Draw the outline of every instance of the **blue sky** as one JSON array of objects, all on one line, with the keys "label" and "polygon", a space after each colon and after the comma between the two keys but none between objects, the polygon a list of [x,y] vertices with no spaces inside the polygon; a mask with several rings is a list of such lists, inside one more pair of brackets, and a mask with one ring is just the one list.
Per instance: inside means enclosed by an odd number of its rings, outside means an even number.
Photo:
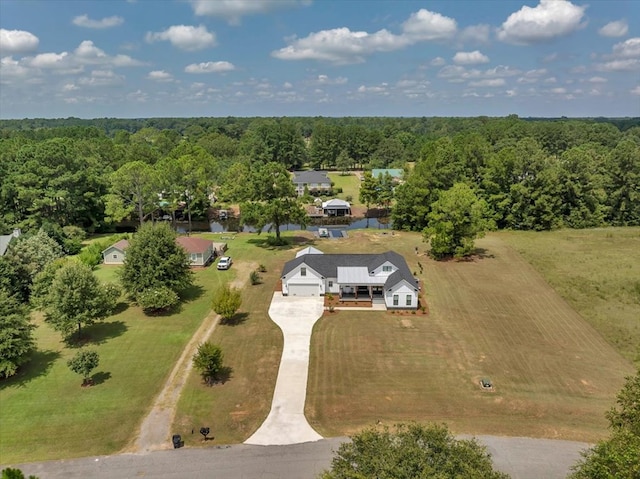
[{"label": "blue sky", "polygon": [[562,0],[508,1],[222,0],[54,1],[0,0],[0,118],[46,117],[265,116],[501,116],[514,113],[523,116],[640,116],[640,1],[570,1]]}]

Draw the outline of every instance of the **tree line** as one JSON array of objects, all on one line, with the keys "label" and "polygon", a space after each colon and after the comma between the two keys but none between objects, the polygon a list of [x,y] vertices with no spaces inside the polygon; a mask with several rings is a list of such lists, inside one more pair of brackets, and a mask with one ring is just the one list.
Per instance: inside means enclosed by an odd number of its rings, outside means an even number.
[{"label": "tree line", "polygon": [[186,217],[203,217],[213,196],[232,202],[248,199],[241,179],[274,162],[289,171],[303,168],[348,170],[393,167],[406,169],[405,184],[396,189],[392,217],[395,228],[420,231],[427,225],[426,219],[440,193],[459,183],[466,183],[486,202],[497,228],[548,229],[560,226],[587,227],[608,224],[639,224],[640,119],[527,120],[512,116],[504,118],[218,118],[123,120],[118,119],[0,120],[0,232],[10,232],[15,226],[31,232],[50,222],[57,227],[78,226],[89,232],[112,230],[114,223],[128,217],[143,222],[161,207],[172,216],[178,211]]}]

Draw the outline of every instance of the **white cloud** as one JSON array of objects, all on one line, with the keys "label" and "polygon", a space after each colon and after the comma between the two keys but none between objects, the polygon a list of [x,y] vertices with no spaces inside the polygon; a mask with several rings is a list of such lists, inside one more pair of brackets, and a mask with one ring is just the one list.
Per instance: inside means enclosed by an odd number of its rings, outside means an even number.
[{"label": "white cloud", "polygon": [[231,63],[226,61],[218,61],[216,62],[205,62],[197,64],[191,64],[185,67],[185,72],[190,73],[196,74],[207,73],[219,73],[231,71],[235,70],[235,66]]},{"label": "white cloud", "polygon": [[308,0],[190,0],[193,9],[195,14],[201,16],[215,16],[224,18],[231,24],[235,25],[239,24],[242,17],[249,15],[266,13],[273,10],[310,4]]},{"label": "white cloud", "polygon": [[163,70],[154,70],[156,71],[152,71],[147,75],[147,79],[159,82],[172,82],[173,78],[171,74]]},{"label": "white cloud", "polygon": [[78,46],[74,52],[74,61],[81,64],[92,64],[111,65],[115,67],[138,66],[144,65],[145,64],[126,55],[119,54],[114,56],[109,56],[102,50],[94,45],[93,41],[85,40]]},{"label": "white cloud", "polygon": [[625,59],[621,60],[613,60],[608,62],[596,64],[595,67],[596,70],[602,72],[615,72],[634,71],[640,69],[640,60],[636,59]]},{"label": "white cloud", "polygon": [[459,38],[462,43],[485,44],[489,42],[491,27],[486,24],[480,24],[478,25],[470,26],[463,29],[460,34]]},{"label": "white cloud", "polygon": [[454,19],[444,16],[438,13],[429,11],[425,9],[420,9],[419,11],[411,14],[408,20],[402,24],[404,35],[415,41],[425,41],[449,39],[454,36],[457,30],[457,25]]},{"label": "white cloud", "polygon": [[571,33],[582,27],[581,21],[587,6],[577,6],[566,0],[541,0],[536,7],[523,6],[519,11],[512,13],[497,31],[497,36],[502,41],[519,45],[525,45],[546,42]]},{"label": "white cloud", "polygon": [[437,57],[432,60],[431,59],[430,65],[435,66],[442,66],[446,64],[446,62],[444,58],[440,57]]},{"label": "white cloud", "polygon": [[293,87],[292,83],[288,82],[286,82],[283,84],[283,88],[288,89],[294,88]]},{"label": "white cloud", "polygon": [[63,86],[62,90],[66,92],[70,91],[74,91],[79,90],[79,87],[72,83],[68,83]]},{"label": "white cloud", "polygon": [[26,62],[31,66],[37,68],[55,69],[58,68],[70,68],[71,57],[66,51],[61,53],[45,53],[39,54],[34,57],[27,59]]},{"label": "white cloud", "polygon": [[3,55],[28,52],[36,50],[39,44],[39,40],[38,37],[29,32],[20,30],[14,30],[0,29],[0,53]]},{"label": "white cloud", "polygon": [[634,37],[626,40],[613,46],[613,55],[617,58],[640,58],[640,37]]},{"label": "white cloud", "polygon": [[215,33],[209,32],[205,26],[201,25],[197,27],[184,25],[174,25],[162,32],[147,32],[145,38],[148,43],[152,43],[156,41],[168,41],[174,46],[183,50],[190,51],[194,51],[216,46],[216,38]]},{"label": "white cloud", "polygon": [[25,78],[30,75],[30,70],[24,66],[18,61],[14,60],[11,56],[0,58],[0,82],[4,83],[8,83],[7,80],[11,78]]},{"label": "white cloud", "polygon": [[372,93],[381,94],[385,95],[388,94],[387,88],[388,84],[384,83],[379,86],[368,86],[362,85],[358,87],[357,91],[360,93]]},{"label": "white cloud", "polygon": [[116,74],[111,70],[93,70],[89,76],[79,78],[77,83],[82,86],[99,87],[121,85],[124,81],[124,77]]},{"label": "white cloud", "polygon": [[307,37],[301,38],[293,37],[286,40],[290,45],[270,53],[273,57],[284,60],[311,60],[324,61],[339,64],[363,63],[366,57],[377,52],[391,52],[422,41],[451,39],[455,34],[457,30],[456,21],[440,14],[421,9],[411,15],[402,25],[402,34],[395,34],[385,29],[372,33],[361,31],[352,31],[346,27],[338,28],[310,33]]},{"label": "white cloud", "polygon": [[607,79],[602,77],[595,76],[588,79],[588,82],[593,83],[605,83],[608,81]]},{"label": "white cloud", "polygon": [[564,94],[567,92],[566,88],[562,87],[558,87],[550,90],[549,91],[554,94]]},{"label": "white cloud", "polygon": [[497,78],[493,79],[487,79],[476,81],[469,82],[469,86],[474,87],[500,87],[505,85],[506,81],[502,78]]},{"label": "white cloud", "polygon": [[330,85],[345,84],[348,82],[348,78],[342,77],[330,78],[329,76],[325,75],[318,75],[315,81],[316,83],[321,84]]},{"label": "white cloud", "polygon": [[622,37],[628,33],[628,26],[627,21],[623,19],[624,20],[613,21],[605,25],[598,30],[598,32],[601,36],[610,37]]},{"label": "white cloud", "polygon": [[631,90],[630,91],[631,94],[640,96],[640,85],[638,85]]},{"label": "white cloud", "polygon": [[401,36],[395,35],[384,29],[372,34],[363,31],[354,32],[344,27],[312,33],[304,38],[291,40],[290,45],[279,50],[272,52],[272,56],[284,60],[315,60],[331,62],[338,64],[359,63],[364,62],[364,57],[377,52],[386,52],[396,50],[408,45],[407,39]]},{"label": "white cloud", "polygon": [[94,20],[89,18],[88,15],[84,14],[73,18],[72,23],[77,26],[93,29],[105,29],[115,27],[123,24],[125,20],[121,17],[117,16],[106,17],[99,20]]},{"label": "white cloud", "polygon": [[457,52],[453,58],[453,62],[459,65],[473,65],[485,63],[489,63],[489,57],[488,57],[477,50],[470,52]]}]

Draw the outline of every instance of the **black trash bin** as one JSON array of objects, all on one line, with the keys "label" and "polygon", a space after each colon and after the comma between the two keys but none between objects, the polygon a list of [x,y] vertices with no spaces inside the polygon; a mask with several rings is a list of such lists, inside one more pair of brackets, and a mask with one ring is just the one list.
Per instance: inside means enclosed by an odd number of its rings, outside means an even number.
[{"label": "black trash bin", "polygon": [[182,442],[181,435],[180,435],[177,434],[172,436],[172,440],[174,448],[178,448],[182,447],[183,443]]}]

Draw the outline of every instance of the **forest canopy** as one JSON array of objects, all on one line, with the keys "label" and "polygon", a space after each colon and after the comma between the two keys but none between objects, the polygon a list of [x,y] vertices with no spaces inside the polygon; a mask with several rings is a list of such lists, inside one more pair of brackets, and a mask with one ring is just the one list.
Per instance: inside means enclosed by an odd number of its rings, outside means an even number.
[{"label": "forest canopy", "polygon": [[[188,204],[188,217],[204,218],[211,197],[232,201],[237,196],[238,174],[247,175],[269,163],[278,163],[289,171],[302,168],[333,169],[344,171],[377,168],[404,168],[404,183],[395,188],[391,217],[395,229],[422,231],[440,194],[459,182],[468,185],[480,199],[486,202],[492,220],[499,228],[545,230],[563,226],[578,228],[605,225],[640,225],[640,118],[544,119],[524,119],[512,115],[502,118],[413,118],[353,117],[223,118],[77,119],[0,120],[0,233],[10,233],[14,227],[33,233],[48,222],[63,228],[76,225],[89,232],[113,230],[114,219],[129,215],[131,220],[145,220],[163,202],[163,209],[173,215],[180,204]],[[134,190],[139,183],[124,183],[122,172],[144,171],[145,189]],[[197,177],[177,184],[176,168],[183,166],[187,172],[197,171]],[[155,191],[168,193],[162,199]]]}]

